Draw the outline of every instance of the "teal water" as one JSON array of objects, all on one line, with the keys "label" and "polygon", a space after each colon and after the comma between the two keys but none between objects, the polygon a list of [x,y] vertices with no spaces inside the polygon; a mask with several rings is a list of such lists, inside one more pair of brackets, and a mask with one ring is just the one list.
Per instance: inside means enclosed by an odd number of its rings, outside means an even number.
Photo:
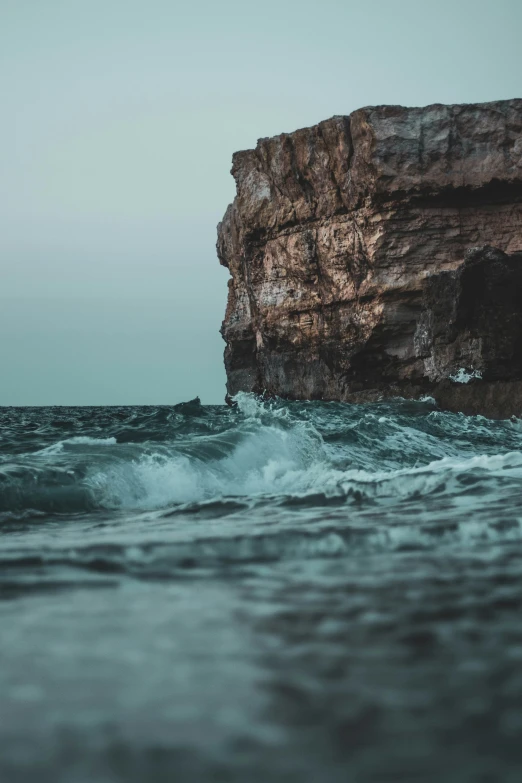
[{"label": "teal water", "polygon": [[432,401],[395,401],[370,405],[264,402],[239,394],[237,407],[186,405],[154,408],[2,408],[0,417],[0,780],[12,782],[213,781],[432,782],[520,781],[522,773],[522,422],[497,421],[440,412]]}]

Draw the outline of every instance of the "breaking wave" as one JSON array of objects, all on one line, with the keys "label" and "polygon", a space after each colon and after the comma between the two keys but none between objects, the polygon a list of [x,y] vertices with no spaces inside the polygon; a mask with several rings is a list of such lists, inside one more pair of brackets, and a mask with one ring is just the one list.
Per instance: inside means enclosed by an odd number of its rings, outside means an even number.
[{"label": "breaking wave", "polygon": [[[238,394],[235,409],[204,407],[196,402],[169,409],[104,409],[98,418],[94,408],[86,418],[71,409],[66,419],[37,421],[35,414],[27,413],[33,429],[24,424],[25,450],[15,453],[3,447],[0,464],[0,510],[6,512],[29,510],[62,513],[87,512],[99,509],[146,511],[173,508],[237,498],[248,499],[248,503],[309,507],[340,503],[388,504],[435,494],[451,497],[458,503],[470,495],[505,491],[522,477],[522,431],[517,420],[500,422],[439,412],[430,398],[420,402],[402,401],[364,406],[318,403],[261,402],[251,395]],[[62,437],[53,441],[58,426]],[[91,430],[79,435],[79,428]]]}]

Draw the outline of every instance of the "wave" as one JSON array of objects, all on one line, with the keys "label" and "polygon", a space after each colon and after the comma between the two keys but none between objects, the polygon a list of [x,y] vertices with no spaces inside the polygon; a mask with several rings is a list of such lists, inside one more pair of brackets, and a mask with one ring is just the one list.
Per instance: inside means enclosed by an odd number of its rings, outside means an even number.
[{"label": "wave", "polygon": [[348,525],[327,523],[316,529],[288,528],[280,527],[272,531],[197,537],[192,535],[191,540],[165,541],[133,544],[105,543],[61,547],[57,545],[36,550],[5,550],[0,557],[0,589],[11,581],[18,582],[25,571],[38,568],[41,576],[58,568],[74,569],[104,576],[125,574],[136,577],[156,579],[199,570],[220,569],[224,566],[255,566],[283,561],[328,560],[344,558],[348,555],[371,556],[384,552],[391,553],[426,552],[428,557],[435,541],[438,549],[446,547],[449,556],[454,556],[457,547],[462,546],[468,550],[471,545],[487,561],[493,555],[492,547],[513,545],[512,556],[521,559],[522,523],[515,518],[501,525],[492,520],[480,525],[470,518],[450,521],[443,519],[417,525],[411,520],[389,525],[382,524],[382,520],[373,520],[372,524]]},{"label": "wave", "polygon": [[101,438],[97,438],[86,436],[77,436],[62,440],[61,440],[35,452],[38,455],[50,455],[62,452],[69,446],[95,446],[95,447],[111,445],[115,445],[117,441],[115,437]]},{"label": "wave", "polygon": [[460,497],[501,488],[522,476],[522,433],[515,422],[489,422],[481,417],[462,417],[435,411],[431,401],[359,406],[322,403],[287,404],[279,401],[264,403],[245,393],[236,396],[236,410],[205,410],[196,400],[171,414],[161,411],[161,425],[166,431],[162,441],[156,428],[152,437],[144,437],[143,426],[158,426],[153,416],[134,416],[137,440],[130,439],[131,422],[125,420],[123,441],[117,437],[122,431],[120,420],[113,429],[113,433],[73,435],[10,459],[3,455],[0,465],[0,511],[33,510],[60,513],[81,513],[97,509],[148,510],[182,507],[227,498],[263,499],[267,504],[305,507],[356,503],[385,504],[438,494]]}]

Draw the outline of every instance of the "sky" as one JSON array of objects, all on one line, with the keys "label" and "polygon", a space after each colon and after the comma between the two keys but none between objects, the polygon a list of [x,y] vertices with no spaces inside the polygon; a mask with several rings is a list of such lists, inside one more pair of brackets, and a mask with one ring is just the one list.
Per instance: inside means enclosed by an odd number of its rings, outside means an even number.
[{"label": "sky", "polygon": [[225,311],[228,271],[220,266],[215,253],[216,227],[235,191],[230,169],[232,152],[254,147],[258,138],[291,131],[367,105],[477,102],[522,97],[521,0],[325,0],[185,0],[0,0],[0,405],[62,405],[172,404],[199,396],[204,403],[222,403],[225,392],[222,339],[218,331]]}]

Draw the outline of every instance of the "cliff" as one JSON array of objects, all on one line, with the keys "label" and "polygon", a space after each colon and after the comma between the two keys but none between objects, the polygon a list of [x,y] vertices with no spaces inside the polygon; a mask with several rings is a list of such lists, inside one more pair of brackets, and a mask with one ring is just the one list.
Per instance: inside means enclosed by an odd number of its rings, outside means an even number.
[{"label": "cliff", "polygon": [[444,407],[499,416],[522,413],[522,99],[481,104],[408,108],[396,106],[368,107],[289,134],[259,140],[256,149],[234,154],[232,170],[238,192],[218,228],[218,257],[231,273],[227,311],[222,328],[229,395],[241,390],[273,393],[287,398],[361,401],[396,395],[411,397],[431,393]]}]

